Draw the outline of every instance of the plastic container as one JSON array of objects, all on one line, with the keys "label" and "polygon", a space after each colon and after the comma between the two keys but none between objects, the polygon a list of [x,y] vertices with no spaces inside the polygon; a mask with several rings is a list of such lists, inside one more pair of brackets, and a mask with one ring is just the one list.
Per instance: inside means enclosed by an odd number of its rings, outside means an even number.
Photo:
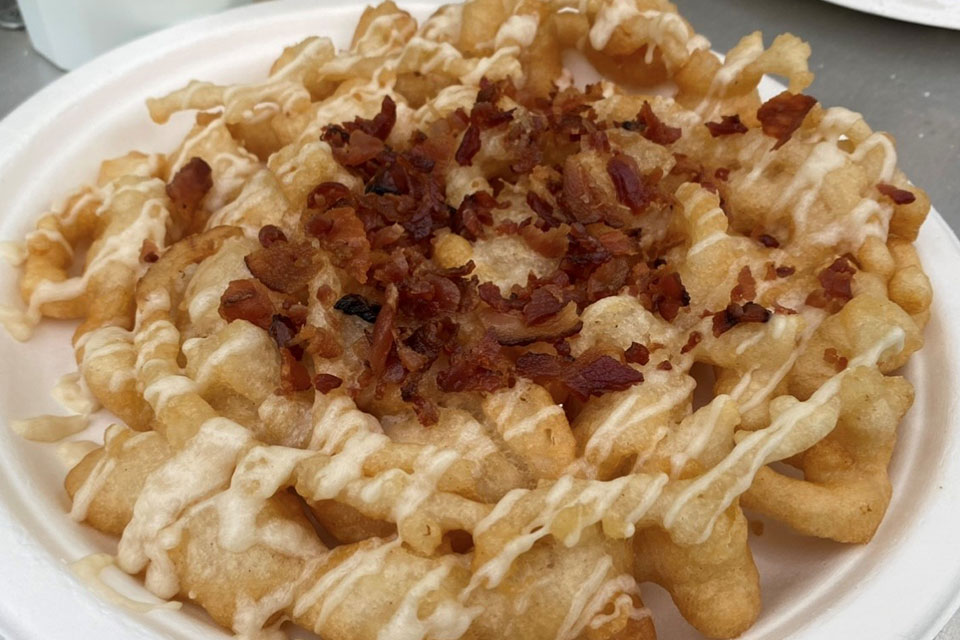
[{"label": "plastic container", "polygon": [[252,0],[163,0],[159,1],[139,0],[135,2],[128,0],[18,0],[30,39],[35,49],[59,68],[70,70],[106,51],[143,35],[180,22],[248,3]]}]

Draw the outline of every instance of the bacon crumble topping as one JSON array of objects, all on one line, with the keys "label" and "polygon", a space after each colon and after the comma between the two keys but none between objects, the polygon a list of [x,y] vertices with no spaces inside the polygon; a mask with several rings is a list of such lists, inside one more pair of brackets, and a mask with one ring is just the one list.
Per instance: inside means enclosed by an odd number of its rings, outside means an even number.
[{"label": "bacon crumble topping", "polygon": [[896,205],[903,205],[913,203],[916,199],[915,194],[911,191],[900,189],[892,185],[885,183],[879,183],[877,186],[878,191],[892,200]]},{"label": "bacon crumble topping", "polygon": [[757,115],[764,134],[778,140],[772,149],[776,150],[784,145],[801,125],[807,114],[817,102],[815,98],[802,94],[795,94],[785,91],[765,102],[758,110]]},{"label": "bacon crumble topping", "polygon": [[721,116],[720,122],[709,122],[705,123],[712,137],[716,137],[737,134],[746,133],[749,129],[742,123],[739,114]]}]

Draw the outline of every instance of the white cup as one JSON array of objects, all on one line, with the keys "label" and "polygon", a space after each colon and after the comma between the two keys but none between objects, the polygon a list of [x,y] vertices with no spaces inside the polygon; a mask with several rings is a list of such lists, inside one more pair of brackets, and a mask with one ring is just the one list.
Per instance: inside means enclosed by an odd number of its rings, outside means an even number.
[{"label": "white cup", "polygon": [[35,49],[57,66],[69,70],[106,51],[126,42],[151,32],[192,18],[217,12],[231,7],[247,4],[252,0],[18,0],[30,39]]}]

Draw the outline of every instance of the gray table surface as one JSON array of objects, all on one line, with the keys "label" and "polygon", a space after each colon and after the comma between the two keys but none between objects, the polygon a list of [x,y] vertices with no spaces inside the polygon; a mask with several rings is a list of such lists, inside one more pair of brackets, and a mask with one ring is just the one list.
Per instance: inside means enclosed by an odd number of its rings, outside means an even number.
[{"label": "gray table surface", "polygon": [[[808,41],[814,50],[810,65],[818,77],[810,91],[825,105],[842,105],[862,113],[872,128],[892,132],[897,138],[901,167],[913,181],[927,190],[935,206],[957,232],[960,226],[960,32],[909,24],[859,13],[816,0],[675,0],[683,14],[721,51],[731,48],[743,34],[759,28],[769,40],[778,33],[789,31]],[[32,50],[25,33],[0,31],[0,118],[38,90],[63,74]],[[936,640],[960,640],[960,613],[951,620]]]}]

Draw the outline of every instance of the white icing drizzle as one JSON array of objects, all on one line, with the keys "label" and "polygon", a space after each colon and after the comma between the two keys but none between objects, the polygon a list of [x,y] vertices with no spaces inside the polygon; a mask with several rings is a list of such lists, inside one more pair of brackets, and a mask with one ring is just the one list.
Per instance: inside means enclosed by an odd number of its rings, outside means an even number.
[{"label": "white icing drizzle", "polygon": [[97,443],[87,440],[80,440],[78,441],[65,441],[58,444],[56,451],[57,455],[67,469],[73,469],[87,454],[100,447]]},{"label": "white icing drizzle", "polygon": [[179,610],[183,604],[175,601],[152,603],[138,601],[125,596],[104,582],[101,575],[104,570],[115,565],[113,556],[105,553],[99,553],[86,556],[69,564],[70,568],[80,581],[106,601],[132,611],[144,613],[160,609],[165,610]]},{"label": "white icing drizzle", "polygon": [[63,407],[78,414],[89,415],[98,410],[100,406],[99,402],[87,386],[85,381],[79,372],[66,374],[60,378],[51,392],[52,397]]},{"label": "white icing drizzle", "polygon": [[465,633],[475,617],[483,610],[479,607],[467,608],[450,599],[442,600],[427,618],[421,620],[418,615],[419,606],[425,597],[438,589],[451,570],[455,560],[448,556],[439,561],[439,565],[430,571],[407,591],[390,620],[382,627],[377,636],[378,640],[422,640],[428,637],[437,640],[455,640]]},{"label": "white icing drizzle", "polygon": [[11,429],[25,439],[38,442],[56,442],[84,430],[89,424],[89,418],[84,415],[64,416],[43,415],[32,418],[10,421]]}]

